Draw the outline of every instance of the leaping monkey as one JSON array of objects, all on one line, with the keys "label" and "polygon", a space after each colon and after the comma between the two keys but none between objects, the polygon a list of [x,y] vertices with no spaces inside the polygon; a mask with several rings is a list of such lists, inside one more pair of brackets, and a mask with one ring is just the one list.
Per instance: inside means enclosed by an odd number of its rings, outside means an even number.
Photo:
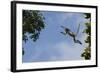
[{"label": "leaping monkey", "polygon": [[74,43],[78,43],[82,45],[81,41],[77,40],[76,41],[76,37],[79,31],[80,23],[76,34],[70,30],[70,29],[63,26],[60,27],[64,29],[64,32],[60,32],[64,35],[68,35],[67,34],[73,38]]}]

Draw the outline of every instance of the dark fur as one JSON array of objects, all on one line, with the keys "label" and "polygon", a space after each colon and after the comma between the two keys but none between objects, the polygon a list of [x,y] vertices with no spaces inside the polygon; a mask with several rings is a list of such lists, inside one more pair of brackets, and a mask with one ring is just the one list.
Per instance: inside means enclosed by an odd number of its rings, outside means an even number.
[{"label": "dark fur", "polygon": [[67,34],[70,35],[73,39],[74,43],[78,43],[82,45],[82,43],[78,40],[76,40],[76,34],[72,32],[71,31],[71,30],[63,26],[61,26],[64,30],[64,32],[60,32],[65,35]]}]

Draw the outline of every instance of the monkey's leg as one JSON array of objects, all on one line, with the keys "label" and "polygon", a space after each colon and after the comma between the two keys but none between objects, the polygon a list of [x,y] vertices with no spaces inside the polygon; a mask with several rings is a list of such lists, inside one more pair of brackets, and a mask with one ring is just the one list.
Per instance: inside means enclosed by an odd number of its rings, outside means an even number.
[{"label": "monkey's leg", "polygon": [[76,40],[76,42],[82,45],[82,43],[78,40]]},{"label": "monkey's leg", "polygon": [[74,37],[73,35],[73,39],[76,44],[76,42],[75,35]]}]

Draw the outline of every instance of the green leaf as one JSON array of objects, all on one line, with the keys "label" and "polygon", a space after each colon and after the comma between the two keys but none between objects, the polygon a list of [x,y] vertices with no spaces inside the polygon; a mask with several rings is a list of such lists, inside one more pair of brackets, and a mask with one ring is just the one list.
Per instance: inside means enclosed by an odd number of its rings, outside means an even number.
[{"label": "green leaf", "polygon": [[[34,10],[23,10],[22,13],[22,17],[23,21],[22,25],[23,29],[22,28],[23,34],[22,38],[23,36],[23,41],[26,43],[27,42],[29,38],[33,40],[33,42],[36,42],[38,38],[39,39],[40,32],[43,31],[41,30],[45,28],[44,18],[41,12]],[[24,51],[23,49],[23,53],[24,55]]]}]

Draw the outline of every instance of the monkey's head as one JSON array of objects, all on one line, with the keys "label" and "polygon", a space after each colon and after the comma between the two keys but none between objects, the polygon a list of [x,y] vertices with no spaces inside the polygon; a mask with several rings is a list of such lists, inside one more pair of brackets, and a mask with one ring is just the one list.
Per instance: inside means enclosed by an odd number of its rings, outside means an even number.
[{"label": "monkey's head", "polygon": [[65,28],[65,32],[69,32],[70,30],[71,29]]}]

